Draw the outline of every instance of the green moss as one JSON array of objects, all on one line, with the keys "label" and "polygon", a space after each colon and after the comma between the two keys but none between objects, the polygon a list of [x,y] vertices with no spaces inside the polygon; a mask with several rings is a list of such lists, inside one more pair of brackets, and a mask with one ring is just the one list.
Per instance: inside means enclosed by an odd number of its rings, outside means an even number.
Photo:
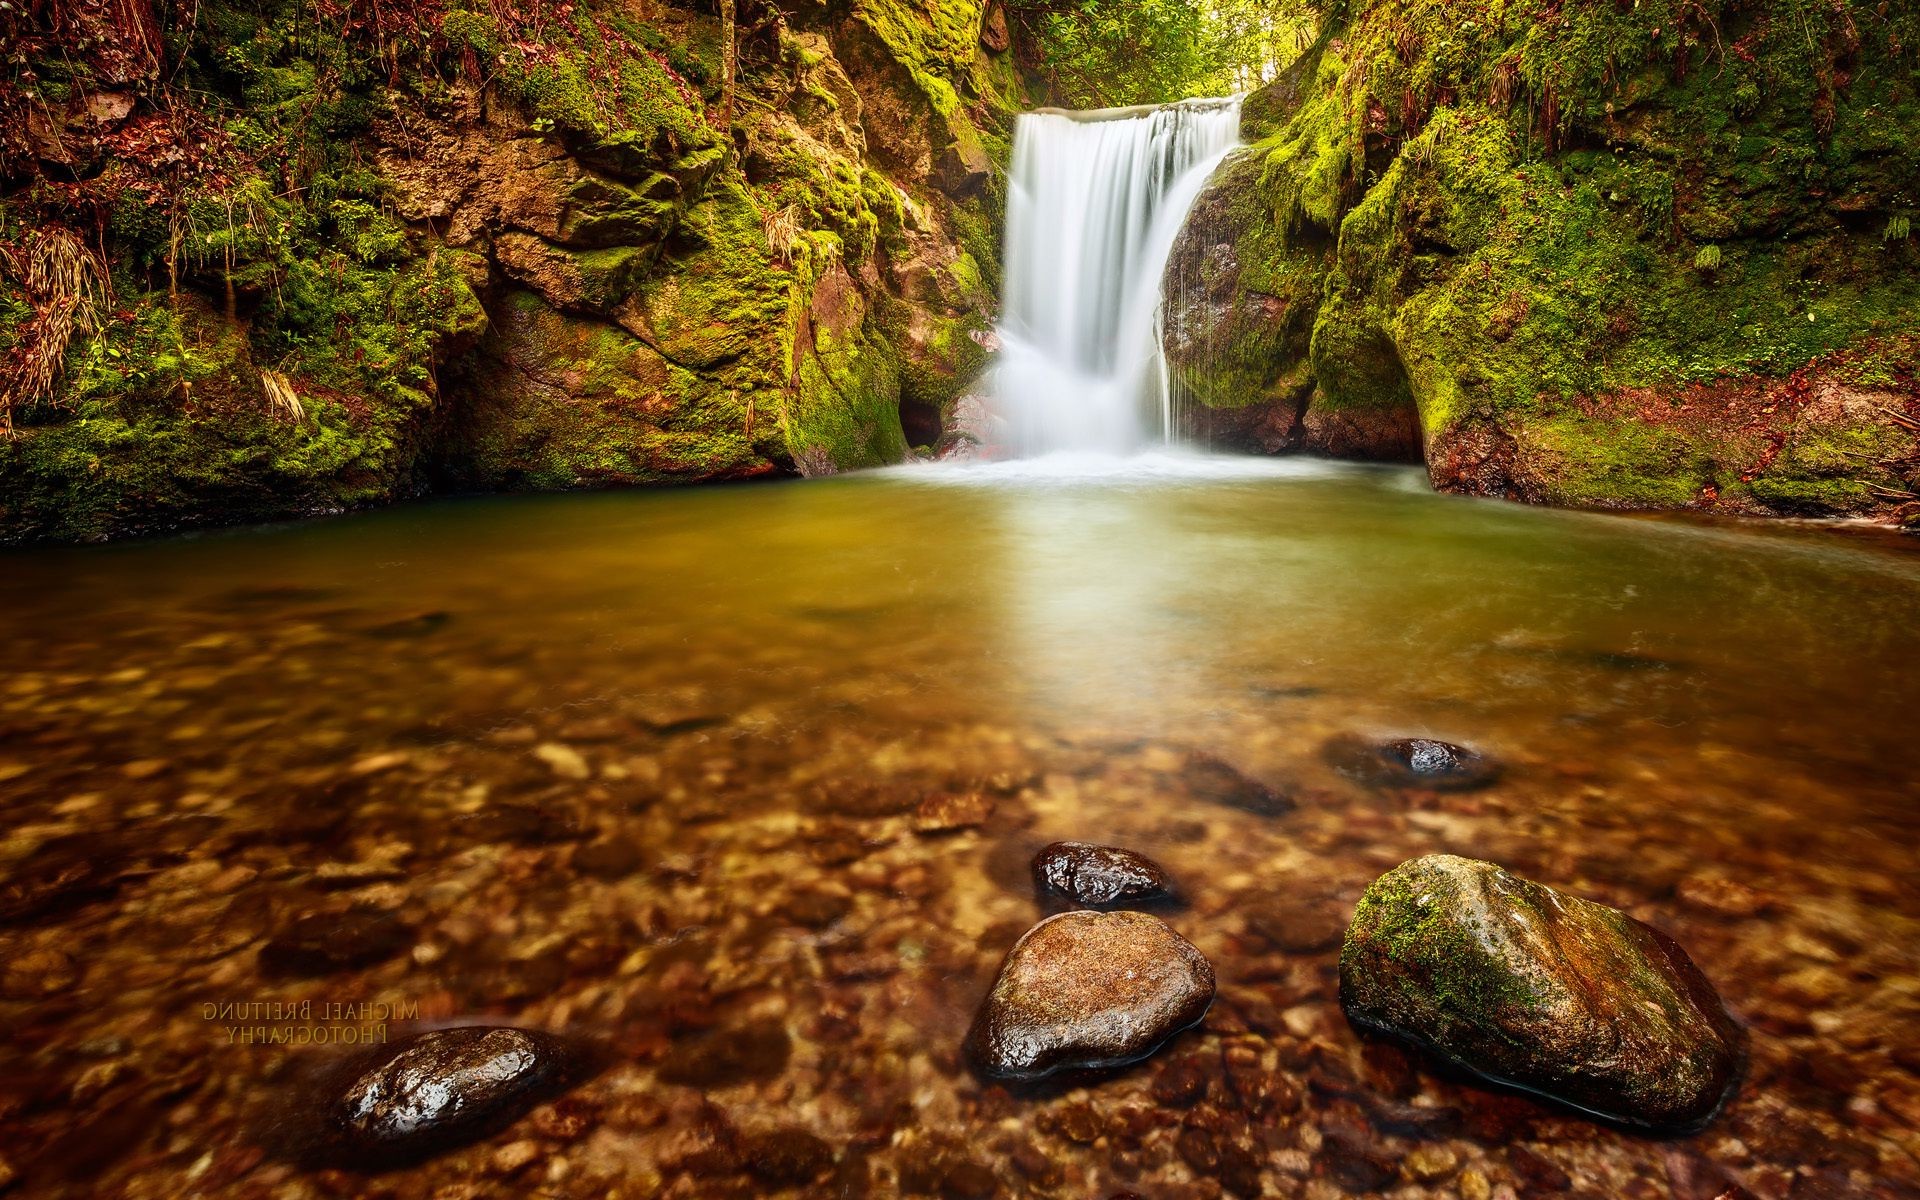
[{"label": "green moss", "polygon": [[1382,956],[1393,964],[1393,971],[1419,980],[1423,995],[1445,1014],[1475,1023],[1503,1010],[1530,1009],[1540,1004],[1539,990],[1488,949],[1471,913],[1462,914],[1448,903],[1448,889],[1437,887],[1415,860],[1381,876],[1361,896],[1343,948],[1343,974],[1354,968],[1362,954]]},{"label": "green moss", "polygon": [[[1261,139],[1247,154],[1259,171],[1230,165],[1229,220],[1238,267],[1224,321],[1173,348],[1185,380],[1203,403],[1228,407],[1313,382],[1327,411],[1416,405],[1430,441],[1468,429],[1497,429],[1529,455],[1533,492],[1571,503],[1670,505],[1742,488],[1725,464],[1740,457],[1697,427],[1580,415],[1583,399],[1783,376],[1844,349],[1920,327],[1920,285],[1903,237],[1881,242],[1877,212],[1891,225],[1912,202],[1912,181],[1893,166],[1904,129],[1920,124],[1907,15],[1891,26],[1847,3],[1815,8],[1787,0],[1744,6],[1651,0],[1634,6],[1495,4],[1469,13],[1375,2],[1336,18],[1321,46],[1252,107]],[[1833,88],[1834,57],[1848,55],[1851,84]],[[1293,323],[1312,314],[1305,368]],[[1334,237],[1330,258],[1300,252]],[[1727,24],[1739,30],[1736,55],[1720,35]],[[1833,500],[1845,489],[1804,486]],[[1770,471],[1795,471],[1790,454]]]}]

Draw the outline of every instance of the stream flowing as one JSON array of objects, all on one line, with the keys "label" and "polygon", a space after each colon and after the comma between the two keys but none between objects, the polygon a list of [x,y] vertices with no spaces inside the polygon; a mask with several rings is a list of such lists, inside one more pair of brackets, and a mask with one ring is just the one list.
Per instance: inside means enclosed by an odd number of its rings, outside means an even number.
[{"label": "stream flowing", "polygon": [[[1276,1197],[1314,1196],[1409,1162],[1393,1196],[1544,1195],[1699,1197],[1913,1196],[1920,1101],[1920,906],[1913,714],[1920,709],[1920,554],[1888,534],[1572,513],[1437,496],[1409,469],[1147,455],[1089,472],[1062,458],[747,487],[436,502],[314,523],[103,547],[7,552],[0,587],[12,634],[0,647],[0,1158],[31,1197],[341,1195],[902,1195],[1218,1197],[1223,1161]],[[1337,1004],[1338,936],[1362,888],[1391,865],[1434,850],[1466,854],[1625,909],[1675,935],[1754,1033],[1752,1067],[1735,1104],[1703,1135],[1653,1141],[1467,1082],[1354,1032]],[[1205,1025],[1119,1077],[1024,1095],[984,1084],[966,1069],[959,1041],[1003,953],[1040,914],[1027,864],[1039,845],[1066,838],[1124,845],[1161,861],[1190,902],[1166,918],[1214,962],[1221,990]],[[378,1179],[304,1174],[274,1130],[312,1118],[297,1081],[339,1047],[298,1043],[376,1024],[391,1039],[423,1024],[479,1020],[532,1025],[604,1046],[603,1071],[496,1139]],[[1438,737],[1479,748],[1507,770],[1476,793],[1380,792],[1337,773],[1322,748],[1353,734]],[[1198,753],[1293,797],[1291,812],[1248,811],[1190,769]],[[815,1184],[770,1184],[751,1147],[825,1144]],[[955,792],[991,801],[944,819]]]}]

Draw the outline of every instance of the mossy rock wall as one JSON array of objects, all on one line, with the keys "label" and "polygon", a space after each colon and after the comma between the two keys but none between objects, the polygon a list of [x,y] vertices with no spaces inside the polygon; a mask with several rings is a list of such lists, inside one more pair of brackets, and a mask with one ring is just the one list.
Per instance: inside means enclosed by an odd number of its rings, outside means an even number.
[{"label": "mossy rock wall", "polygon": [[[1024,97],[1012,62],[981,47],[982,0],[860,0],[856,4],[740,5],[739,73],[730,116],[722,110],[720,19],[707,6],[584,4],[536,31],[507,27],[485,6],[422,7],[418,29],[313,33],[293,3],[244,6],[211,0],[200,18],[216,37],[168,37],[194,93],[211,160],[178,192],[165,192],[131,149],[145,133],[166,140],[164,72],[126,73],[120,48],[43,63],[49,93],[112,86],[111,121],[80,113],[61,153],[91,155],[78,193],[54,195],[45,180],[83,169],[0,144],[0,245],[27,245],[37,224],[107,224],[91,241],[111,269],[115,315],[74,338],[55,394],[16,412],[18,434],[0,445],[0,540],[79,539],[351,508],[430,491],[652,484],[824,473],[907,458],[901,404],[947,409],[981,364],[974,332],[989,327],[1008,136]],[[0,271],[0,355],[32,350],[34,298]],[[297,400],[284,407],[266,379],[282,380]]]},{"label": "mossy rock wall", "polygon": [[1474,6],[1356,2],[1284,78],[1248,101],[1249,148],[1228,162],[1199,202],[1170,264],[1167,352],[1207,422],[1254,404],[1287,447],[1375,459],[1422,455],[1439,488],[1566,505],[1639,508],[1690,507],[1792,515],[1903,514],[1920,491],[1919,254],[1910,219],[1920,204],[1920,165],[1908,149],[1920,134],[1920,14],[1861,2],[1812,5],[1793,0],[1546,5],[1518,1]]}]

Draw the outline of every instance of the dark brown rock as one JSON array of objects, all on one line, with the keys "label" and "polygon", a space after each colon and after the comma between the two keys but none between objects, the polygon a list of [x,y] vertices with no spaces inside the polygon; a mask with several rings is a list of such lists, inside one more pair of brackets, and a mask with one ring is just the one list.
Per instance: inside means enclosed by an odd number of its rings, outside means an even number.
[{"label": "dark brown rock", "polygon": [[1737,1082],[1746,1039],[1700,971],[1673,940],[1613,909],[1518,878],[1493,864],[1435,854],[1403,864],[1376,881],[1361,899],[1341,959],[1341,997],[1348,1016],[1358,1024],[1402,1037],[1497,1082],[1508,1083],[1626,1124],[1665,1130],[1697,1129],[1717,1111]]},{"label": "dark brown rock", "polygon": [[1090,908],[1126,907],[1174,901],[1174,890],[1164,869],[1148,858],[1125,849],[1063,840],[1044,847],[1032,860],[1032,874],[1040,893],[1062,897]]},{"label": "dark brown rock", "polygon": [[1322,752],[1327,762],[1342,774],[1373,787],[1403,787],[1450,791],[1472,790],[1489,785],[1499,777],[1500,767],[1477,752],[1446,742],[1420,738],[1373,742],[1355,735],[1341,735],[1329,740]]},{"label": "dark brown rock", "polygon": [[1074,911],[1051,917],[1030,929],[1010,951],[967,1037],[967,1051],[978,1069],[992,1078],[1033,1081],[1061,1069],[1093,1069],[1119,1066],[1144,1058],[1175,1033],[1200,1021],[1212,1000],[1216,986],[1212,966],[1197,949],[1157,918],[1141,913]]},{"label": "dark brown rock", "polygon": [[344,1165],[370,1165],[420,1157],[494,1133],[517,1118],[567,1078],[571,1058],[557,1039],[532,1031],[503,1027],[464,1027],[427,1032],[406,1041],[350,1081],[333,1105],[329,1121]]},{"label": "dark brown rock", "polygon": [[315,913],[299,918],[263,946],[259,953],[259,965],[264,974],[281,977],[314,977],[367,967],[391,959],[413,947],[416,931],[392,913],[370,909],[352,909],[337,913]]}]

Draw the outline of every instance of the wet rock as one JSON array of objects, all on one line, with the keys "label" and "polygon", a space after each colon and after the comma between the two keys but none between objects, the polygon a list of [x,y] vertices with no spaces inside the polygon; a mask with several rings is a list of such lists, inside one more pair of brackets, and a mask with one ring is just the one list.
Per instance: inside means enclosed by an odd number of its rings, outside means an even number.
[{"label": "wet rock", "polygon": [[504,1027],[463,1027],[427,1032],[408,1040],[350,1081],[331,1108],[331,1123],[337,1151],[349,1165],[378,1164],[418,1158],[501,1130],[567,1078],[571,1057],[557,1040],[533,1031]]},{"label": "wet rock", "polygon": [[1172,902],[1175,898],[1174,889],[1164,869],[1150,859],[1126,849],[1063,840],[1044,847],[1032,860],[1032,875],[1041,894],[1059,896],[1090,908],[1113,908]]},{"label": "wet rock", "polygon": [[270,940],[258,953],[261,972],[276,977],[313,977],[363,968],[385,961],[409,950],[417,940],[414,929],[390,912],[368,909],[353,909],[337,913],[314,913],[300,918]]},{"label": "wet rock", "polygon": [[1716,1112],[1737,1081],[1745,1039],[1698,968],[1672,939],[1616,910],[1521,879],[1494,865],[1442,854],[1406,862],[1375,881],[1362,898],[1341,957],[1341,998],[1354,1023],[1408,1039],[1494,1081],[1516,1085],[1625,1124],[1665,1130],[1696,1129]]},{"label": "wet rock", "polygon": [[1196,797],[1208,802],[1264,816],[1278,816],[1296,807],[1292,799],[1261,782],[1248,776],[1222,759],[1200,752],[1192,752],[1187,755],[1178,777],[1179,784]]},{"label": "wet rock", "polygon": [[969,1032],[966,1045],[971,1060],[987,1077],[1011,1080],[1036,1080],[1061,1069],[1094,1069],[1118,1066],[1143,1059],[1175,1033],[1200,1021],[1212,1001],[1216,984],[1212,966],[1198,950],[1159,919],[1142,913],[1074,911],[1051,917],[1034,926],[1011,949]]},{"label": "wet rock", "polygon": [[1375,742],[1353,735],[1341,735],[1329,740],[1323,750],[1324,759],[1342,774],[1372,787],[1412,787],[1448,791],[1471,790],[1487,786],[1499,778],[1500,767],[1475,751],[1446,742],[1420,738]]},{"label": "wet rock", "polygon": [[784,1186],[798,1186],[814,1182],[833,1165],[833,1154],[830,1146],[822,1139],[798,1127],[788,1127],[744,1136],[739,1141],[739,1153],[748,1170],[767,1182]]},{"label": "wet rock", "polygon": [[660,1077],[667,1082],[702,1088],[724,1087],[774,1076],[784,1069],[791,1052],[791,1038],[783,1024],[773,1019],[718,1027],[677,1040],[657,1069]]},{"label": "wet rock", "polygon": [[955,832],[980,826],[991,816],[995,808],[994,800],[980,791],[934,793],[922,799],[916,808],[913,824],[915,832],[925,835]]}]

